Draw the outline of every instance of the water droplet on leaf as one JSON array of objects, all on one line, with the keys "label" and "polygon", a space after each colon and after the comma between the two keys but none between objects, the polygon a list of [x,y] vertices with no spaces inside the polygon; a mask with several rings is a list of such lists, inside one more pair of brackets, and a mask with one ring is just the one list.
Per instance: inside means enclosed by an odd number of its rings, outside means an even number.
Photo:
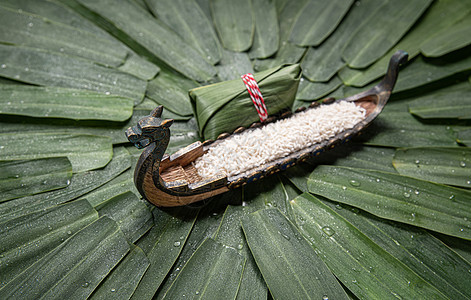
[{"label": "water droplet on leaf", "polygon": [[279,232],[283,237],[284,238],[287,240],[290,240],[290,237],[287,235],[283,233]]},{"label": "water droplet on leaf", "polygon": [[362,184],[361,183],[355,180],[350,180],[349,183],[351,186],[358,187]]},{"label": "water droplet on leaf", "polygon": [[325,227],[322,227],[323,232],[330,237],[334,235],[335,233],[335,232],[332,228],[328,226],[323,226]]}]

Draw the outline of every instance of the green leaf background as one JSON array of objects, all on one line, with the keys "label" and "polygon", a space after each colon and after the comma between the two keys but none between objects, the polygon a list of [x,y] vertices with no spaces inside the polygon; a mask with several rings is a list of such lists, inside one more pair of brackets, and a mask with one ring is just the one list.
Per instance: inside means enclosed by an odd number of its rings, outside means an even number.
[{"label": "green leaf background", "polygon": [[[139,0],[101,1],[77,0],[5,0],[0,3],[0,299],[174,299],[191,298],[222,299],[471,299],[471,290],[471,138],[470,103],[471,89],[470,2],[455,0],[385,1],[257,0]],[[396,89],[383,112],[360,137],[296,167],[190,207],[167,209],[155,207],[143,200],[133,184],[133,168],[141,152],[128,143],[123,132],[158,105],[165,106],[164,117],[174,119],[168,154],[201,138],[188,92],[191,88],[238,78],[242,73],[262,71],[284,64],[300,63],[304,71],[292,110],[329,96],[340,98],[370,88],[385,72],[389,58],[398,48],[409,52],[410,61],[401,68]],[[238,118],[228,118],[229,127],[237,126]]]}]

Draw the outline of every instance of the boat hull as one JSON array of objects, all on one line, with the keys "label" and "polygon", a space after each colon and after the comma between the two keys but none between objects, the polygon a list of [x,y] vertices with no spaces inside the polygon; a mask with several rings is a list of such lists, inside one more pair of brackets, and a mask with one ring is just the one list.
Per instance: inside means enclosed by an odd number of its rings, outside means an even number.
[{"label": "boat hull", "polygon": [[[282,171],[308,159],[315,157],[328,150],[345,143],[361,133],[380,113],[386,104],[391,94],[397,78],[399,66],[407,61],[407,53],[398,50],[391,58],[387,74],[379,84],[364,92],[342,99],[336,100],[331,97],[318,102],[314,102],[307,108],[299,108],[295,113],[287,112],[277,116],[272,116],[264,123],[255,123],[248,128],[238,128],[234,132],[221,134],[217,139],[194,143],[178,151],[174,155],[162,157],[162,148],[157,149],[156,142],[152,143],[141,155],[136,167],[134,180],[137,188],[143,197],[155,205],[167,207],[186,205],[206,199],[253,182],[277,172]],[[312,109],[322,105],[328,105],[342,101],[352,102],[366,110],[366,117],[352,128],[344,131],[325,141],[300,150],[278,159],[231,177],[221,174],[208,179],[200,178],[193,163],[197,158],[203,155],[211,148],[222,142],[228,137],[252,130],[284,118],[288,118],[305,110]],[[168,143],[168,136],[164,134],[166,146]],[[154,156],[158,151],[160,159]],[[161,108],[156,110],[161,112]]]}]

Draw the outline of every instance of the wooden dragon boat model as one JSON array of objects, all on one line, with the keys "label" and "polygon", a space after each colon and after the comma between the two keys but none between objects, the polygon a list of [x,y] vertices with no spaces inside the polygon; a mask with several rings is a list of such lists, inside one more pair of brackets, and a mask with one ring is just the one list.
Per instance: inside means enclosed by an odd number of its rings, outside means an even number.
[{"label": "wooden dragon boat model", "polygon": [[[164,120],[160,118],[164,107],[160,106],[153,110],[150,115],[141,119],[136,126],[129,128],[126,132],[127,138],[139,149],[145,148],[140,157],[135,170],[134,179],[135,185],[142,196],[155,205],[169,207],[187,205],[217,195],[285,169],[305,160],[348,140],[359,133],[377,117],[387,102],[397,79],[399,66],[407,61],[408,56],[406,52],[398,51],[391,57],[387,73],[381,82],[369,90],[347,98],[336,100],[332,98],[327,98],[320,102],[313,102],[309,108],[300,108],[294,114],[320,106],[342,101],[352,102],[366,110],[366,117],[356,124],[353,128],[345,130],[327,140],[294,152],[242,173],[231,176],[221,174],[210,178],[201,178],[198,173],[193,163],[198,157],[202,156],[210,149],[228,137],[254,129],[237,128],[232,134],[221,134],[215,141],[195,142],[171,155],[164,155],[170,139],[170,130],[173,120],[169,119]],[[278,117],[272,117],[266,123],[290,117],[291,113],[285,114]],[[250,127],[259,127],[266,125],[258,123]]]}]

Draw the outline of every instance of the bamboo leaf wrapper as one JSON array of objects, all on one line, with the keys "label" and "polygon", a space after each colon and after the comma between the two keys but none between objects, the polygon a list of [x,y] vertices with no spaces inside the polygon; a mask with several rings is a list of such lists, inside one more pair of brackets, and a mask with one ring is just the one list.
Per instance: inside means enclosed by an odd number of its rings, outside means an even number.
[{"label": "bamboo leaf wrapper", "polygon": [[[259,117],[242,79],[236,79],[193,89],[189,92],[200,131],[200,135],[207,139],[216,139],[219,134],[227,132],[231,132],[239,126],[247,127],[253,123],[259,121]],[[253,74],[258,84],[268,111],[268,115],[273,115],[285,109],[289,109],[293,104],[301,75],[301,68],[299,64],[290,64],[281,66]]]}]

